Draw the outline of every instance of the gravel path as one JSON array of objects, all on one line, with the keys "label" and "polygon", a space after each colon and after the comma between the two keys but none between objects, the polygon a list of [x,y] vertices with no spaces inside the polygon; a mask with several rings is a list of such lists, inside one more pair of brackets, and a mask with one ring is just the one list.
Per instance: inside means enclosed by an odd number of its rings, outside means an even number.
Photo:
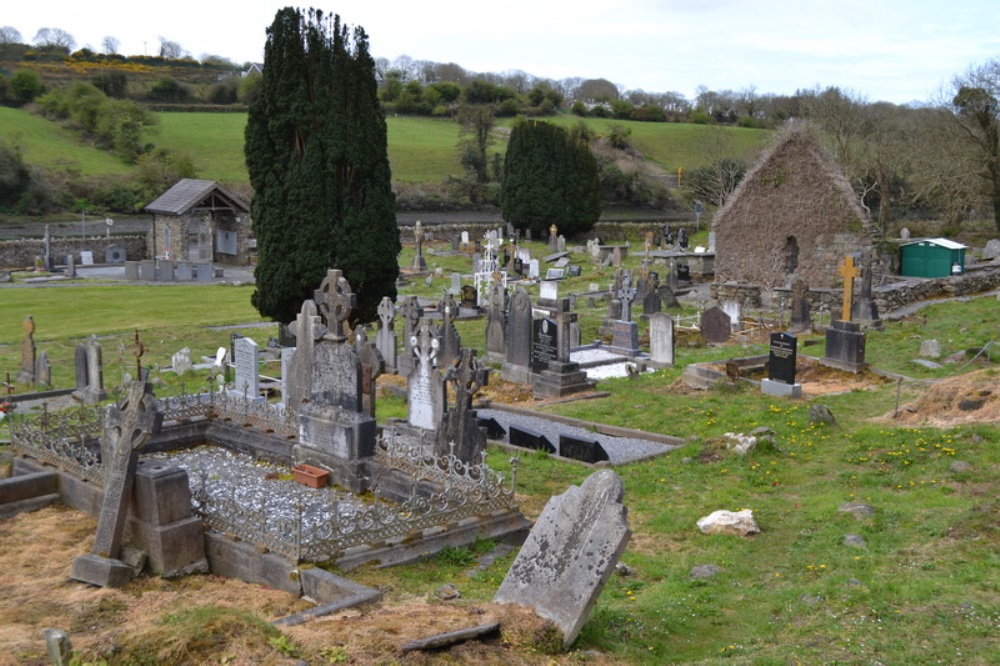
[{"label": "gravel path", "polygon": [[[484,418],[493,418],[508,432],[511,424],[523,426],[544,435],[558,451],[560,434],[570,435],[586,439],[597,440],[608,453],[610,464],[622,464],[666,453],[678,447],[646,439],[621,437],[597,433],[587,429],[558,423],[542,416],[530,416],[492,409],[477,409],[477,416]],[[509,445],[509,434],[502,440]]]}]

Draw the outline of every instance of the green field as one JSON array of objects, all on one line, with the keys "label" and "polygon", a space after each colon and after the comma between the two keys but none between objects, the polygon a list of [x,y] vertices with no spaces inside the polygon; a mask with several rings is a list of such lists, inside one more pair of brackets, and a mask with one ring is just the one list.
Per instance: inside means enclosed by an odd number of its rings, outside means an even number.
[{"label": "green field", "polygon": [[[160,112],[158,128],[147,136],[147,141],[161,147],[189,154],[193,157],[199,177],[231,184],[241,184],[247,181],[243,152],[243,134],[246,122],[246,113],[202,113]],[[770,132],[743,128],[721,128],[699,125],[587,119],[587,123],[599,134],[607,133],[609,124],[617,124],[630,128],[632,144],[648,159],[671,171],[679,167],[690,169],[705,165],[715,160],[721,136],[725,149],[736,156],[746,155],[766,142]],[[440,183],[449,177],[463,175],[458,154],[459,130],[457,124],[449,120],[413,117],[388,117],[387,121],[390,164],[395,181],[411,183]],[[26,161],[48,167],[69,167],[88,175],[125,174],[130,168],[109,153],[82,144],[77,135],[57,124],[18,109],[0,108],[0,137],[17,140],[24,148]],[[581,120],[571,115],[548,119],[557,124],[569,126]],[[505,144],[503,131],[498,131],[494,150],[502,152]],[[506,119],[499,126],[508,128],[512,121]]]}]

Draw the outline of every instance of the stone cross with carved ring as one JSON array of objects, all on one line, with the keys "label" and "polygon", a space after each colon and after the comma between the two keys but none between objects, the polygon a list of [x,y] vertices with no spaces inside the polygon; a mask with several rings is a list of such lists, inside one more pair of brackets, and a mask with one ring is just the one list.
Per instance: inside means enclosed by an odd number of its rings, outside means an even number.
[{"label": "stone cross with carved ring", "polygon": [[352,291],[349,283],[340,269],[330,269],[320,286],[314,293],[314,298],[318,309],[329,331],[328,337],[341,342],[347,339],[345,324],[349,317],[352,310],[356,305],[356,296]]}]

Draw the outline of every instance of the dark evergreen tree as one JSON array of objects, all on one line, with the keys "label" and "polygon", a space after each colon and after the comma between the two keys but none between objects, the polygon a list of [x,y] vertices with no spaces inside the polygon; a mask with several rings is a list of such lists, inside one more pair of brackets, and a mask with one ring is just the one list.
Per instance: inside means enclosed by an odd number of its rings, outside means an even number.
[{"label": "dark evergreen tree", "polygon": [[593,228],[601,213],[600,186],[598,164],[585,141],[560,127],[540,121],[528,120],[516,124],[511,133],[504,162],[501,195],[502,214],[505,220],[520,228],[528,228],[539,234],[555,223],[561,234],[567,235],[584,233]]},{"label": "dark evergreen tree", "polygon": [[245,147],[246,164],[255,193],[251,208],[258,247],[257,287],[251,301],[261,314],[284,323],[294,320],[303,300],[310,298],[330,267],[341,269],[358,297],[351,323],[374,320],[378,303],[385,295],[395,299],[400,243],[395,217],[385,119],[376,95],[375,65],[364,29],[356,27],[351,35],[338,16],[328,17],[318,10],[280,9],[268,31],[259,95],[249,108]]}]

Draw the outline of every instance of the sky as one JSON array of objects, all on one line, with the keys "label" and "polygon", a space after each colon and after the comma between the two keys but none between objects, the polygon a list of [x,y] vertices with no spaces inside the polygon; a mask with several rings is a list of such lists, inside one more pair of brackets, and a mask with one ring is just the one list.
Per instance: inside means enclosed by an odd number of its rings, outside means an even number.
[{"label": "sky", "polygon": [[[291,4],[338,13],[344,23],[366,29],[372,55],[392,60],[404,54],[415,60],[457,64],[471,72],[522,71],[537,77],[559,80],[571,77],[608,79],[625,90],[674,91],[693,101],[700,85],[716,91],[755,89],[758,94],[792,94],[798,89],[834,86],[870,102],[921,103],[936,101],[955,76],[1000,55],[1000,4],[995,0],[647,0],[577,0],[573,3],[520,0],[486,3],[452,0],[342,0],[332,4]],[[101,51],[105,35],[118,38],[122,55],[158,54],[161,38],[177,43],[194,58],[217,54],[238,63],[262,61],[266,32],[277,10],[291,3],[254,0],[219,2],[184,0],[151,4],[113,0],[97,3],[74,0],[49,0],[37,3],[9,2],[0,15],[0,25],[15,27],[29,44],[41,27],[60,28],[75,37],[76,46]]]}]

